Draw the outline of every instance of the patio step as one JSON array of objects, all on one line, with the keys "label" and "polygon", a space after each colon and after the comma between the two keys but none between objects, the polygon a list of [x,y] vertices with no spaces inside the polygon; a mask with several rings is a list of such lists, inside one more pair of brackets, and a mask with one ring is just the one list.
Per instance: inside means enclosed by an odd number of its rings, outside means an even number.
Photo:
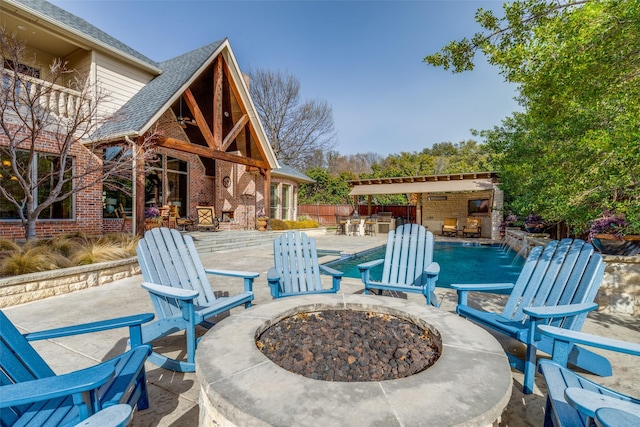
[{"label": "patio step", "polygon": [[218,231],[212,232],[200,231],[187,233],[193,237],[198,252],[216,252],[255,246],[268,245],[272,245],[273,241],[278,235],[270,231],[262,232],[255,230],[237,231],[227,230],[225,231]]}]

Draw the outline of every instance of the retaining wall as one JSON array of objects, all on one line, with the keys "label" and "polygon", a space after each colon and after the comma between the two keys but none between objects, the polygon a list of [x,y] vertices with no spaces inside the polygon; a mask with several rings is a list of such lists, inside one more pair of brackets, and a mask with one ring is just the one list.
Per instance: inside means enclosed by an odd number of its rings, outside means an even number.
[{"label": "retaining wall", "polygon": [[[622,256],[602,255],[606,264],[604,277],[595,301],[599,306],[598,310],[611,313],[623,313],[633,315],[640,315],[640,256]],[[521,255],[526,257],[530,249],[535,246],[547,244],[551,239],[538,235],[531,235],[523,231],[507,229],[505,235],[505,243]]]},{"label": "retaining wall", "polygon": [[88,265],[28,274],[0,279],[0,308],[21,304],[104,284],[140,273],[140,269],[136,257],[125,259]]}]

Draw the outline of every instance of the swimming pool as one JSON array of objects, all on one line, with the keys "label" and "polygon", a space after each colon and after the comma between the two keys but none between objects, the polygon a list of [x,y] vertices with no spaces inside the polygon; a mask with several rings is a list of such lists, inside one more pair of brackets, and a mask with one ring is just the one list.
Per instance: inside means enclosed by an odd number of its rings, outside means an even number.
[{"label": "swimming pool", "polygon": [[[440,264],[440,272],[437,287],[449,288],[452,283],[480,283],[515,282],[524,264],[524,259],[510,250],[504,249],[498,245],[467,244],[446,242],[436,242],[434,248],[434,260]],[[331,262],[325,265],[343,272],[345,277],[360,278],[360,274],[357,265],[372,260],[384,258],[385,246],[358,254],[352,257]],[[382,264],[372,270],[372,279],[380,280],[382,269]]]}]

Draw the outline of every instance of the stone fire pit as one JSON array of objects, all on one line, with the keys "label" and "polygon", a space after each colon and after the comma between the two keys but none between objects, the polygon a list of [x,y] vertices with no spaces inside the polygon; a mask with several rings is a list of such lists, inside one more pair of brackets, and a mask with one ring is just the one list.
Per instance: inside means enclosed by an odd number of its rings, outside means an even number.
[{"label": "stone fire pit", "polygon": [[[510,399],[512,382],[511,371],[503,349],[491,335],[481,328],[453,314],[401,299],[360,295],[313,295],[285,298],[236,312],[206,333],[199,345],[196,358],[196,374],[200,383],[200,426],[360,426],[369,425],[392,426],[454,426],[488,426],[496,423]],[[403,318],[428,327],[442,338],[441,356],[434,365],[419,373],[401,379],[361,382],[321,381],[298,375],[281,368],[261,353],[256,346],[257,335],[282,319],[300,312],[345,309],[381,313]]]}]

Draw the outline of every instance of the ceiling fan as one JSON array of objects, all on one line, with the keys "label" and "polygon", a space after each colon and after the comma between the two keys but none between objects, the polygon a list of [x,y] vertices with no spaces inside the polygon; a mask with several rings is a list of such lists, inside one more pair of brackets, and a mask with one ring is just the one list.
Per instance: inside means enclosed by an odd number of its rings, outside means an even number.
[{"label": "ceiling fan", "polygon": [[184,117],[182,114],[182,97],[180,97],[179,112],[177,119],[178,124],[183,128],[187,128],[187,124],[197,126],[197,122],[195,120],[188,117]]}]

